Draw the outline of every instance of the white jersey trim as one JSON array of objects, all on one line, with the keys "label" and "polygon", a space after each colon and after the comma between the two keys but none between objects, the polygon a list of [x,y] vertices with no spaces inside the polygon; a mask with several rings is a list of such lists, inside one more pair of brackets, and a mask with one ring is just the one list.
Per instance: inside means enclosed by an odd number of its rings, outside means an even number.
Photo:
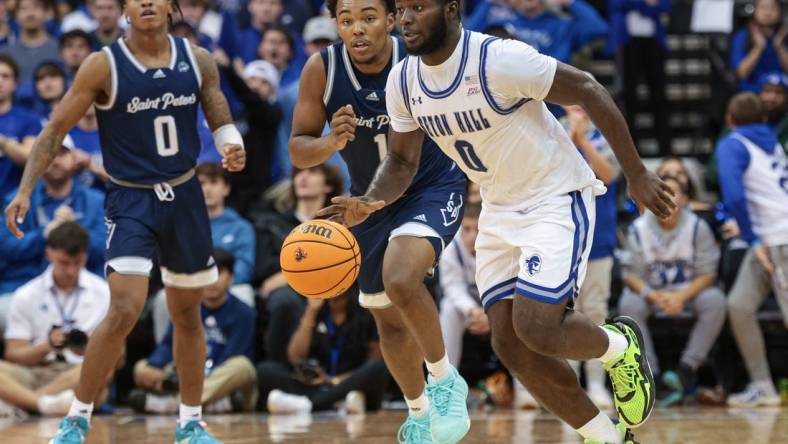
[{"label": "white jersey trim", "polygon": [[347,74],[355,90],[357,91],[361,90],[361,86],[355,75],[352,63],[350,60],[347,50],[344,44],[343,44],[341,49],[342,55],[343,60]]},{"label": "white jersey trim", "polygon": [[328,64],[326,72],[326,85],[323,97],[323,101],[325,106],[327,106],[330,100],[333,90],[334,81],[335,77],[336,65],[336,57],[335,50],[334,46],[329,46],[327,50],[328,58]]},{"label": "white jersey trim", "polygon": [[106,46],[101,50],[106,53],[110,67],[111,77],[111,89],[108,101],[104,104],[94,103],[95,107],[100,110],[105,111],[110,110],[114,105],[116,99],[118,86],[118,77],[116,61],[112,52],[109,46]]},{"label": "white jersey trim", "polygon": [[[119,38],[118,41],[119,45],[126,56],[137,69],[143,74],[149,70],[133,55],[133,54],[127,46],[124,38]],[[174,69],[177,58],[177,48],[174,40],[172,36],[168,34],[168,39],[170,43],[171,52],[171,56],[170,60],[169,69]]]},{"label": "white jersey trim", "polygon": [[187,56],[191,63],[193,67],[196,78],[198,83],[198,86],[201,90],[202,84],[202,77],[200,68],[196,61],[196,58],[191,47],[191,44],[183,37],[183,42],[186,49]]}]

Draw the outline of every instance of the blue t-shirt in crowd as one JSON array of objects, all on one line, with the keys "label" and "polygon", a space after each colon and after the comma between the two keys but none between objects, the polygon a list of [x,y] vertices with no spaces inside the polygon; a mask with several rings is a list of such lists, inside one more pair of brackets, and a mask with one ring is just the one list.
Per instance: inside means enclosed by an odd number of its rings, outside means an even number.
[{"label": "blue t-shirt in crowd", "polygon": [[[206,344],[206,374],[223,364],[227,360],[235,356],[245,356],[253,361],[253,348],[255,335],[256,311],[247,305],[232,294],[228,294],[228,298],[223,305],[213,311],[201,305],[201,318],[205,332]],[[148,363],[153,367],[162,368],[173,362],[173,328],[171,323],[162,340],[148,359]]]},{"label": "blue t-shirt in crowd", "polygon": [[[13,106],[7,113],[0,115],[0,135],[18,142],[22,142],[25,138],[30,136],[35,137],[39,134],[42,128],[40,118],[33,113],[17,106]],[[15,163],[0,150],[0,196],[4,196],[19,185],[23,169]]]},{"label": "blue t-shirt in crowd", "polygon": [[[763,75],[772,72],[783,72],[772,38],[767,36],[766,39],[766,46],[749,77],[739,80],[738,86],[740,91],[749,91],[758,93],[760,89],[759,80]],[[749,40],[749,33],[748,29],[742,29],[734,34],[731,42],[730,55],[730,63],[734,72],[746,57],[751,47]]]},{"label": "blue t-shirt in crowd", "polygon": [[[68,133],[73,141],[76,148],[85,152],[90,156],[92,163],[99,166],[103,166],[103,160],[101,150],[100,138],[98,129],[92,130],[86,130],[76,126]],[[105,190],[104,183],[89,171],[82,171],[75,177],[82,185],[100,190]]]},{"label": "blue t-shirt in crowd", "polygon": [[255,261],[255,233],[252,224],[243,218],[234,210],[226,207],[219,216],[210,220],[212,237],[212,242],[215,247],[221,248],[233,254],[235,261],[233,272],[234,276],[233,284],[241,284],[250,283],[253,277]]}]

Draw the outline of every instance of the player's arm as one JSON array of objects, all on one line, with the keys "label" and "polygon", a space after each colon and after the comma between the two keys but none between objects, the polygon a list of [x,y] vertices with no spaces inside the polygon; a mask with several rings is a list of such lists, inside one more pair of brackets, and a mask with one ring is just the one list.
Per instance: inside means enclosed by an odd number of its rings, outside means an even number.
[{"label": "player's arm", "polygon": [[18,142],[9,138],[0,136],[0,150],[8,156],[12,161],[18,165],[24,165],[26,162],[32,150],[35,140],[35,136],[27,136],[20,142]]},{"label": "player's arm", "polygon": [[231,172],[241,171],[245,167],[246,155],[242,136],[235,126],[227,100],[221,90],[219,72],[216,63],[212,57],[205,49],[192,45],[192,51],[195,57],[202,80],[200,99],[208,125],[212,132],[216,148],[222,156],[222,165]]},{"label": "player's arm", "polygon": [[49,121],[37,138],[27,161],[17,195],[5,211],[7,228],[20,239],[24,235],[15,225],[23,221],[29,208],[29,197],[37,182],[46,170],[60,148],[67,133],[74,127],[100,94],[110,90],[111,86],[109,61],[103,52],[97,52],[92,54],[84,61],[77,74],[72,85],[68,90],[59,104],[54,110]]},{"label": "player's arm", "polygon": [[333,205],[321,210],[317,215],[332,215],[337,220],[349,226],[363,222],[370,214],[397,200],[406,191],[417,172],[421,155],[424,133],[413,118],[400,90],[400,69],[394,68],[389,74],[386,89],[387,112],[390,118],[390,129],[388,137],[388,153],[379,166],[364,196],[350,198],[343,196],[332,198]]},{"label": "player's arm", "polygon": [[646,169],[639,156],[629,131],[626,121],[607,90],[592,77],[586,73],[564,63],[558,62],[552,84],[544,100],[553,103],[564,105],[579,105],[584,108],[592,121],[601,132],[612,148],[630,185],[630,193],[640,208],[646,207],[660,217],[666,217],[677,208],[671,197],[674,192],[654,174]]},{"label": "player's arm", "polygon": [[302,72],[299,89],[299,96],[293,113],[292,128],[288,147],[292,164],[298,168],[309,168],[326,162],[335,152],[344,148],[347,143],[355,139],[355,116],[351,106],[342,107],[332,116],[330,124],[331,132],[325,136],[321,137],[327,118],[327,113],[323,100],[324,93],[326,88],[326,78],[322,57],[318,54],[314,54],[307,62]]}]

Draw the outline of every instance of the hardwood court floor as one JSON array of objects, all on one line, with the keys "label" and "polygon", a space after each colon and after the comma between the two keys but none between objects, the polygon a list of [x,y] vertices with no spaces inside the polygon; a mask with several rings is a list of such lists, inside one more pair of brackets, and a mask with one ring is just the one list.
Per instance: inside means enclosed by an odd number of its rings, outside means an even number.
[{"label": "hardwood court floor", "polygon": [[[395,435],[404,412],[385,411],[360,417],[340,417],[336,415],[319,415],[299,417],[278,417],[255,415],[211,416],[207,418],[211,431],[227,444],[256,443],[337,443],[388,444],[396,442]],[[788,407],[756,410],[739,410],[716,408],[687,408],[656,411],[648,423],[637,431],[636,437],[641,444],[691,443],[696,444],[755,444],[788,443]],[[582,442],[573,431],[546,413],[500,411],[488,414],[474,414],[471,432],[462,443],[520,444],[533,443],[569,443],[576,444]],[[95,417],[88,444],[172,444],[174,417],[147,417],[116,415]],[[32,418],[20,423],[11,425],[5,424],[0,429],[0,444],[46,444],[57,426],[57,420]]]}]

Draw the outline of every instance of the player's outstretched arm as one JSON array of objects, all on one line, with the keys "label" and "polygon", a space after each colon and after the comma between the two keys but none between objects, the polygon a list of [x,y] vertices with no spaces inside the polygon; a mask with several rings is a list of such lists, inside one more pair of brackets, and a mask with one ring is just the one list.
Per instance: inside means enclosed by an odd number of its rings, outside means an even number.
[{"label": "player's outstretched arm", "polygon": [[231,172],[241,171],[245,168],[246,155],[241,134],[235,127],[230,109],[227,100],[221,90],[219,72],[215,61],[205,49],[192,45],[191,47],[200,71],[202,82],[200,93],[200,101],[209,127],[213,133],[215,145],[222,157],[222,165]]},{"label": "player's outstretched arm", "polygon": [[325,136],[321,137],[328,116],[323,100],[326,87],[326,78],[322,57],[318,54],[313,54],[307,62],[302,72],[299,88],[299,96],[294,110],[291,134],[288,146],[292,164],[298,168],[307,168],[319,165],[327,161],[335,152],[344,148],[347,143],[355,140],[355,115],[351,106],[346,106],[339,109],[331,118],[330,124],[331,132]]},{"label": "player's outstretched arm", "polygon": [[331,216],[331,219],[348,226],[354,226],[364,221],[372,213],[397,200],[408,188],[418,169],[424,136],[421,129],[405,133],[400,133],[390,129],[388,140],[389,150],[387,155],[379,166],[373,179],[365,195],[357,197],[351,197],[341,196],[332,198],[332,205],[319,211],[317,216]]},{"label": "player's outstretched arm", "polygon": [[552,85],[544,101],[565,105],[580,105],[585,109],[590,118],[610,144],[628,181],[631,195],[641,210],[646,207],[660,217],[666,217],[676,210],[676,206],[672,199],[673,191],[644,166],[638,154],[627,125],[626,121],[607,90],[588,74],[564,63],[558,62]]},{"label": "player's outstretched arm", "polygon": [[35,185],[46,170],[60,148],[67,133],[75,126],[91,105],[102,93],[108,97],[106,92],[111,90],[110,69],[109,62],[106,55],[102,52],[97,52],[92,54],[84,61],[76,75],[74,82],[53,112],[49,121],[37,138],[27,161],[17,195],[5,210],[7,228],[20,239],[24,234],[18,229],[17,224],[23,221],[29,208],[29,197]]}]

